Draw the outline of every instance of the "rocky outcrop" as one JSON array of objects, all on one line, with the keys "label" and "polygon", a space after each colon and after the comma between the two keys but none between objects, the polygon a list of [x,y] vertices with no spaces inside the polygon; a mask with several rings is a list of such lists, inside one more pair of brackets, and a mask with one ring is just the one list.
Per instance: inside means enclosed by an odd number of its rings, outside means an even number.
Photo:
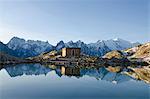
[{"label": "rocky outcrop", "polygon": [[135,47],[124,50],[123,49],[124,54],[125,52],[127,56],[131,56],[136,53],[140,46],[142,46],[142,44],[139,44],[141,45],[135,46]]},{"label": "rocky outcrop", "polygon": [[146,43],[141,45],[139,45],[135,47],[120,51],[119,50],[115,50],[107,53],[102,57],[105,58],[112,60],[114,59],[117,60],[115,59],[125,60],[125,59],[132,62],[140,64],[138,63],[140,63],[144,64],[142,65],[147,64],[145,65],[150,64],[150,42]]},{"label": "rocky outcrop", "polygon": [[138,49],[131,57],[131,58],[142,59],[144,61],[146,61],[150,63],[150,42],[146,43],[141,46],[140,45]]},{"label": "rocky outcrop", "polygon": [[[134,58],[136,59],[130,58],[132,57],[128,55],[130,54],[128,54],[123,51],[120,51],[117,50],[109,52],[102,57],[109,60],[106,62],[108,65],[115,66],[128,66],[132,65],[135,66],[141,65],[142,66],[146,66],[150,64],[146,62],[148,61],[144,61],[140,58]],[[136,55],[136,52],[135,53]]]},{"label": "rocky outcrop", "polygon": [[103,58],[111,59],[113,58],[122,59],[127,57],[122,53],[122,52],[118,50],[114,50],[114,51],[109,52],[104,55]]}]

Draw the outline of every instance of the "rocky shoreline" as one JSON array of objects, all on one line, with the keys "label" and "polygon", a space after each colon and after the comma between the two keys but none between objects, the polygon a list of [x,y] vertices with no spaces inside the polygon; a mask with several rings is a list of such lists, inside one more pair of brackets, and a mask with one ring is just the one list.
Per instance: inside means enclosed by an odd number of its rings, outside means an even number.
[{"label": "rocky shoreline", "polygon": [[115,58],[115,63],[113,58],[113,60],[104,58],[87,58],[89,59],[84,58],[80,58],[76,59],[77,58],[72,59],[68,58],[62,58],[64,59],[60,58],[55,59],[57,60],[46,60],[42,61],[32,60],[28,59],[24,61],[14,62],[10,62],[4,63],[0,65],[0,69],[5,68],[4,66],[10,64],[14,65],[17,64],[25,64],[34,63],[38,63],[42,64],[46,66],[46,64],[58,66],[72,67],[77,68],[98,68],[105,67],[108,71],[113,72],[126,74],[127,75],[138,80],[142,80],[147,83],[150,83],[150,65],[146,63],[140,62],[136,62],[130,61],[126,62],[122,60],[117,60],[117,62]]}]

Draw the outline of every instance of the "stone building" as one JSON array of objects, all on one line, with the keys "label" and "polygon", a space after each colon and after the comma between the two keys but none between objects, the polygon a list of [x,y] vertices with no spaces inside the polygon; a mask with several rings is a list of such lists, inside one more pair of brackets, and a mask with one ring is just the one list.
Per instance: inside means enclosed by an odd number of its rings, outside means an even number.
[{"label": "stone building", "polygon": [[62,56],[65,57],[80,57],[81,48],[63,48],[62,51]]}]

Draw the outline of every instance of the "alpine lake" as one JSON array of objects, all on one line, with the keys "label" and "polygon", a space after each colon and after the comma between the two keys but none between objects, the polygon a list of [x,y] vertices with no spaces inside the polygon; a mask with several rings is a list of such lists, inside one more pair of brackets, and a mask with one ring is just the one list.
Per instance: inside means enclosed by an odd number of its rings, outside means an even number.
[{"label": "alpine lake", "polygon": [[112,72],[108,71],[105,67],[97,68],[78,68],[61,66],[47,65],[49,64],[43,65],[37,63],[35,64],[23,64],[11,65],[3,66],[5,67],[0,70],[0,99],[150,99],[150,85],[142,81],[133,78],[127,75],[120,73]]}]

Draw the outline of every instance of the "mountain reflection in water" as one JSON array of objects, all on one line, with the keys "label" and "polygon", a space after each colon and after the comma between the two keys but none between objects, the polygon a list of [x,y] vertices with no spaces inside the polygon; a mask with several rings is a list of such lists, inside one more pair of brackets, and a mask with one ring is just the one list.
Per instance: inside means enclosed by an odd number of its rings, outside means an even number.
[{"label": "mountain reflection in water", "polygon": [[37,64],[19,64],[14,66],[10,65],[4,66],[5,68],[0,69],[0,99],[149,99],[149,85],[145,83],[142,81],[138,81],[126,75],[120,73],[110,72],[109,72],[107,68],[101,67],[103,68],[82,68],[72,67],[58,66],[46,64],[45,65]]},{"label": "mountain reflection in water", "polygon": [[20,64],[13,66],[8,66],[10,65],[5,66],[5,69],[11,77],[13,77],[25,75],[47,75],[49,72],[54,71],[55,71],[55,72],[60,78],[62,75],[69,76],[69,77],[72,76],[79,78],[83,77],[84,75],[88,75],[87,76],[96,78],[98,80],[104,80],[116,83],[119,83],[131,80],[132,78],[126,75],[120,73],[110,72],[103,67],[99,68],[84,68],[70,67],[60,66],[48,65],[48,64],[44,66],[45,65],[37,64]]}]

